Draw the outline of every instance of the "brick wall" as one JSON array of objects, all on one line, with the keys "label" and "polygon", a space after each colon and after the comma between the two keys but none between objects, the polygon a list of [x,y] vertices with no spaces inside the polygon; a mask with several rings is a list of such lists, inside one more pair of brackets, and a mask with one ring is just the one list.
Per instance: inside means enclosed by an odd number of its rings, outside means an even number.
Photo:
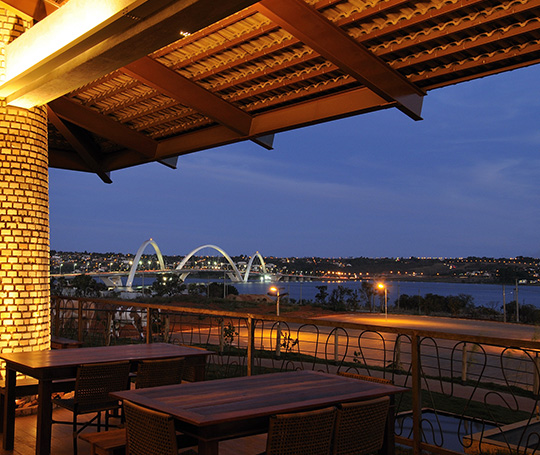
[{"label": "brick wall", "polygon": [[[0,100],[0,352],[11,352],[45,349],[49,347],[49,247],[47,122],[46,109],[42,107],[28,110],[7,106],[5,100]],[[0,9],[0,72],[4,66],[4,45],[8,43],[29,25],[6,10]]]}]

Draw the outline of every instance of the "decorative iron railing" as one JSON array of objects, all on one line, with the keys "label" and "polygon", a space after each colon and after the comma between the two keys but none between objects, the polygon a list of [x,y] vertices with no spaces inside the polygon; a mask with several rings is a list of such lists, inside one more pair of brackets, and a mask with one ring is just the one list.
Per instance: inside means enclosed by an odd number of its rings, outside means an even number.
[{"label": "decorative iron railing", "polygon": [[413,448],[415,453],[426,451],[437,453],[534,453],[540,446],[540,413],[538,400],[540,385],[539,361],[540,342],[476,336],[355,323],[344,323],[284,316],[274,316],[96,299],[53,297],[52,302],[52,330],[55,335],[77,339],[87,345],[103,345],[160,341],[202,347],[214,351],[207,365],[207,376],[211,378],[258,374],[273,371],[305,369],[333,372],[349,371],[391,380],[396,384],[410,388],[410,393],[399,396],[396,403],[398,415],[396,427],[397,442]]}]

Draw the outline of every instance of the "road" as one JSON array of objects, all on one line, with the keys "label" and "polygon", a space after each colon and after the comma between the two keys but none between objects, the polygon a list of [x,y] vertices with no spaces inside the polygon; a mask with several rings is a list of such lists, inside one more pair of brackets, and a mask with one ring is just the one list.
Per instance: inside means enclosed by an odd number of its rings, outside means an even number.
[{"label": "road", "polygon": [[521,324],[444,317],[401,315],[395,315],[389,314],[387,318],[382,314],[363,313],[359,314],[342,314],[320,316],[315,319],[337,322],[343,322],[369,324],[380,326],[387,326],[412,330],[430,331],[444,333],[450,333],[461,335],[502,338],[525,341],[540,340],[540,327]]}]

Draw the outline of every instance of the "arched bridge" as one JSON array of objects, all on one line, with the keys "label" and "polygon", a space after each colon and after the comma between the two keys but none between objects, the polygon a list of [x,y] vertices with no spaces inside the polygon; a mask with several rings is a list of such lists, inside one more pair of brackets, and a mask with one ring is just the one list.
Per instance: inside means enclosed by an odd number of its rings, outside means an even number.
[{"label": "arched bridge", "polygon": [[[140,261],[142,254],[149,245],[153,247],[158,257],[159,264],[161,269],[154,272],[161,272],[178,273],[181,279],[185,280],[187,276],[195,271],[200,271],[199,269],[185,268],[186,265],[193,256],[200,251],[208,248],[213,249],[222,255],[227,261],[231,268],[222,270],[223,272],[227,274],[232,282],[247,282],[251,273],[255,259],[259,259],[261,272],[264,276],[268,273],[264,259],[258,251],[253,254],[250,258],[245,271],[243,275],[229,255],[224,250],[218,246],[210,244],[203,245],[196,248],[186,255],[174,270],[165,269],[165,266],[161,252],[157,244],[152,238],[142,243],[138,250],[130,270],[126,284],[126,289],[133,292],[133,283]],[[118,287],[122,286],[120,276],[112,277],[102,277],[106,284]]]}]

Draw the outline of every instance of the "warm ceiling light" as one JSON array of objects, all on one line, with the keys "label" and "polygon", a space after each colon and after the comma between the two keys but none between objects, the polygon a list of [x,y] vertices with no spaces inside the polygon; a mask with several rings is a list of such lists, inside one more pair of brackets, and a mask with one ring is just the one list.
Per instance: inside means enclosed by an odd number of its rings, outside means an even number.
[{"label": "warm ceiling light", "polygon": [[6,46],[6,76],[0,86],[0,97],[5,98],[10,105],[26,108],[44,104],[143,57],[179,39],[178,30],[199,30],[256,2],[256,0],[226,0],[224,8],[213,8],[213,0],[70,0]]}]

